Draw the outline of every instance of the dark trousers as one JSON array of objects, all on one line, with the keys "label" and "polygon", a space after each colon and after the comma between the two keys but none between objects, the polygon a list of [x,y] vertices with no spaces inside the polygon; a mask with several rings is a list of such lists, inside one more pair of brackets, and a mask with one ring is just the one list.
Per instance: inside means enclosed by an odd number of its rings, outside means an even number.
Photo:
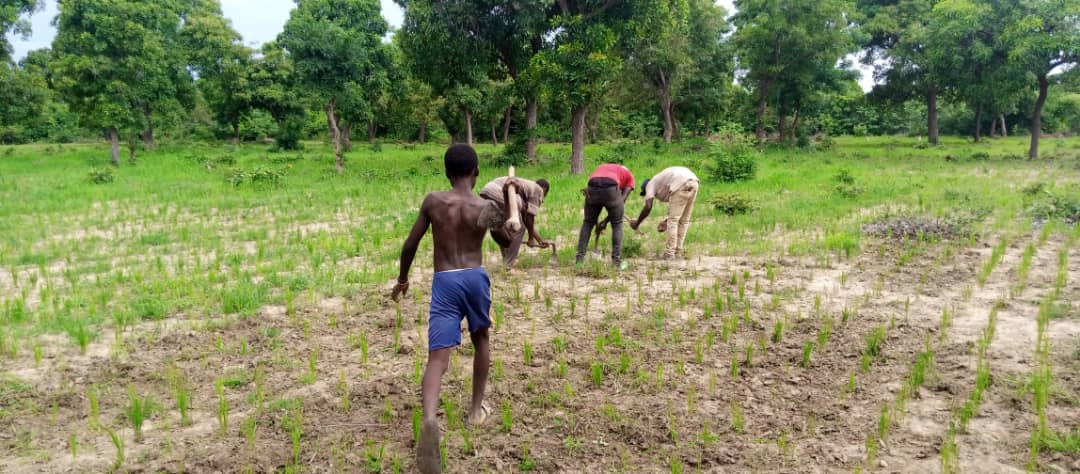
[{"label": "dark trousers", "polygon": [[584,208],[584,221],[580,231],[576,257],[576,262],[583,262],[592,232],[598,221],[601,210],[606,210],[612,230],[612,258],[615,265],[621,264],[621,258],[623,234],[624,202],[617,186],[609,186],[601,187],[589,186],[587,190]]},{"label": "dark trousers", "polygon": [[504,228],[497,229],[490,232],[493,239],[500,247],[505,266],[509,268],[515,264],[526,232],[524,224],[518,232],[512,233]]}]

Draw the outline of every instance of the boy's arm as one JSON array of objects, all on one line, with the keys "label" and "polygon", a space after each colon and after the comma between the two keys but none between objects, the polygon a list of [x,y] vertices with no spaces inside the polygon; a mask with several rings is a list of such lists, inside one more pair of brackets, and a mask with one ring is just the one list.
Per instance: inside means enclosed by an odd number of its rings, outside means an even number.
[{"label": "boy's arm", "polygon": [[428,212],[430,205],[429,198],[425,198],[413,227],[403,245],[400,260],[400,270],[398,279],[390,297],[396,301],[409,289],[408,276],[410,269],[420,242],[430,226],[430,220],[428,216]]}]

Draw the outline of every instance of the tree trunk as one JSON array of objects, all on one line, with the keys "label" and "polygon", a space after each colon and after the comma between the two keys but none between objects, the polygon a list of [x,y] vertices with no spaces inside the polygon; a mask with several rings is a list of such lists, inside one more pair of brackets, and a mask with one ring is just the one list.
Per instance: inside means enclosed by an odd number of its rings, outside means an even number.
[{"label": "tree trunk", "polygon": [[536,156],[537,139],[535,133],[538,121],[538,99],[533,95],[527,99],[526,110],[526,124],[525,129],[527,135],[526,148],[526,157],[531,162],[535,162]]},{"label": "tree trunk", "polygon": [[427,126],[427,120],[421,120],[419,126],[418,136],[418,140],[420,144],[424,144],[426,142]]},{"label": "tree trunk", "polygon": [[779,143],[784,144],[787,138],[786,129],[786,116],[782,113],[778,113],[778,121]]},{"label": "tree trunk", "polygon": [[116,128],[108,128],[108,135],[110,140],[111,148],[111,164],[114,166],[119,166],[119,139],[118,132]]},{"label": "tree trunk", "polygon": [[494,147],[499,145],[497,131],[498,126],[497,121],[492,120],[490,124],[491,136]]},{"label": "tree trunk", "polygon": [[991,123],[990,136],[992,137],[996,137],[997,135],[997,130],[998,122],[996,117],[995,117],[991,119]]},{"label": "tree trunk", "polygon": [[671,88],[665,72],[661,70],[658,75],[659,83],[660,81],[659,102],[663,119],[663,139],[665,143],[671,143],[674,133],[674,120],[672,112],[672,107]]},{"label": "tree trunk", "polygon": [[154,132],[152,114],[152,109],[148,104],[143,106],[143,112],[146,123],[146,128],[142,135],[144,143],[148,150],[152,150],[155,148],[154,137]]},{"label": "tree trunk", "polygon": [[504,116],[502,132],[502,139],[503,143],[509,143],[509,136],[513,114],[513,106],[507,108],[504,112]]},{"label": "tree trunk", "polygon": [[338,126],[335,112],[336,104],[336,100],[332,99],[328,102],[326,111],[329,125],[331,132],[335,155],[335,163],[338,174],[343,174],[343,160],[341,148],[341,134]]},{"label": "tree trunk", "polygon": [[706,114],[704,121],[704,135],[707,139],[711,134],[711,118],[709,114]]},{"label": "tree trunk", "polygon": [[472,111],[465,107],[462,108],[464,115],[465,124],[466,132],[466,142],[469,146],[473,146],[474,141],[473,137],[472,118]]},{"label": "tree trunk", "polygon": [[1029,153],[1029,159],[1037,159],[1039,154],[1039,141],[1041,133],[1042,119],[1043,110],[1048,94],[1048,81],[1046,73],[1038,76],[1039,91],[1037,101],[1036,101],[1032,118],[1031,137],[1031,141]]},{"label": "tree trunk", "polygon": [[232,123],[233,132],[232,141],[233,145],[238,145],[240,141],[240,135],[239,120],[233,120]]},{"label": "tree trunk", "polygon": [[368,135],[369,143],[374,144],[377,139],[377,126],[374,120],[370,120],[368,123]]},{"label": "tree trunk", "polygon": [[801,118],[800,110],[796,109],[793,118],[792,125],[790,131],[790,135],[793,140],[798,140],[799,134],[799,127]]},{"label": "tree trunk", "polygon": [[129,155],[129,164],[133,165],[136,164],[136,149],[138,140],[145,137],[145,134],[139,134],[134,132],[129,135],[128,145]]},{"label": "tree trunk", "polygon": [[1000,120],[1001,134],[1003,138],[1007,138],[1008,134],[1007,127],[1004,114],[1000,114]]},{"label": "tree trunk", "polygon": [[344,152],[351,152],[351,130],[352,122],[348,121],[343,121],[341,129],[342,137],[342,144]]},{"label": "tree trunk", "polygon": [[584,161],[585,131],[587,108],[585,105],[579,105],[572,110],[572,144],[571,167],[571,173],[577,175],[584,173]]},{"label": "tree trunk", "polygon": [[928,140],[931,145],[939,145],[938,115],[937,104],[937,95],[938,91],[936,85],[932,85],[928,88],[927,95],[928,119]]},{"label": "tree trunk", "polygon": [[768,93],[771,86],[771,80],[768,80],[762,83],[759,95],[757,109],[756,113],[757,117],[757,124],[755,134],[758,141],[761,142],[765,140],[764,119],[767,103]]},{"label": "tree trunk", "polygon": [[974,141],[977,143],[981,140],[983,108],[981,105],[977,107],[976,113],[975,120]]}]

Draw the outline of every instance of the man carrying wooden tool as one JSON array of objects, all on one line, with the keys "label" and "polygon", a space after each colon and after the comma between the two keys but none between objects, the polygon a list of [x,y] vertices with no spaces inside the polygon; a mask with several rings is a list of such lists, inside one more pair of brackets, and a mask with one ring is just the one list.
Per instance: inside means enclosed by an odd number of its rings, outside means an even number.
[{"label": "man carrying wooden tool", "polygon": [[523,225],[513,232],[506,227],[493,228],[490,233],[494,241],[499,244],[506,269],[512,268],[516,262],[525,233],[528,232],[529,238],[525,245],[534,248],[546,248],[554,244],[543,239],[536,230],[536,218],[550,188],[548,181],[544,179],[533,181],[517,177],[505,176],[492,180],[483,187],[480,193],[482,198],[495,202],[505,214],[507,218],[511,218],[507,204],[504,200],[504,189],[508,183],[512,183],[511,199],[518,210],[518,217]]}]

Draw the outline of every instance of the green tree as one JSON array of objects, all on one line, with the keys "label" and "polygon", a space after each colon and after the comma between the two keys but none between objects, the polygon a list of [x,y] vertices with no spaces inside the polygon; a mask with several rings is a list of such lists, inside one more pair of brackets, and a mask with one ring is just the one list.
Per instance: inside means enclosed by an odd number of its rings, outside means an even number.
[{"label": "green tree", "polygon": [[609,0],[602,2],[583,0],[558,0],[553,10],[549,24],[550,32],[546,37],[550,39],[550,45],[534,56],[530,64],[534,74],[541,78],[551,97],[571,112],[571,172],[578,175],[584,172],[584,150],[586,134],[586,117],[591,106],[595,105],[609,90],[611,82],[621,69],[623,61],[619,54],[618,45],[623,42],[631,42],[633,36],[650,34],[650,26],[657,20],[655,14],[660,0]]},{"label": "green tree", "polygon": [[639,35],[628,35],[625,54],[631,67],[635,69],[644,77],[646,84],[655,94],[663,123],[663,141],[670,142],[677,133],[675,105],[688,76],[694,74],[694,65],[691,51],[693,46],[690,42],[691,9],[688,0],[670,0],[656,2],[652,23],[648,29],[651,34]]},{"label": "green tree", "polygon": [[681,96],[677,97],[675,107],[682,118],[700,124],[703,133],[708,134],[725,108],[730,97],[734,75],[734,55],[730,44],[724,38],[730,31],[726,10],[711,0],[690,0],[690,11],[688,41],[692,68],[684,76]]},{"label": "green tree", "polygon": [[875,75],[882,80],[884,85],[876,88],[876,96],[887,99],[894,103],[902,103],[913,97],[923,97],[927,105],[927,117],[928,141],[935,145],[939,143],[938,104],[941,71],[937,70],[934,63],[927,58],[926,44],[933,35],[927,24],[932,16],[931,12],[938,0],[857,0],[858,9],[865,18],[861,29],[865,37],[866,54],[864,58],[867,63],[879,62]]},{"label": "green tree", "polygon": [[854,4],[845,0],[826,0],[811,2],[784,0],[737,0],[735,4],[738,11],[734,18],[736,29],[733,40],[737,46],[739,66],[747,70],[745,81],[753,90],[757,101],[756,118],[756,135],[759,140],[765,139],[765,116],[768,102],[771,97],[776,105],[782,140],[784,136],[786,115],[792,104],[800,104],[815,87],[815,79],[828,74],[839,60],[855,49],[853,19],[855,11]]},{"label": "green tree", "polygon": [[245,76],[245,81],[250,98],[252,107],[269,113],[277,125],[278,131],[275,137],[275,148],[289,150],[300,148],[300,134],[305,118],[304,97],[298,86],[298,81],[293,62],[275,40],[263,45],[259,57],[253,58]]},{"label": "green tree", "polygon": [[1025,86],[1022,81],[1023,75],[1008,58],[1008,51],[1001,36],[1006,26],[1006,19],[1001,17],[992,2],[965,0],[945,0],[935,6],[928,24],[929,30],[933,32],[926,44],[926,55],[928,60],[940,74],[943,92],[955,101],[964,103],[975,112],[974,140],[981,140],[983,117],[988,115],[994,117],[1013,108]]},{"label": "green tree", "polygon": [[[458,110],[463,120],[465,142],[471,145],[474,141],[473,124],[473,113],[481,106],[482,90],[488,79],[494,57],[490,44],[478,33],[480,29],[476,12],[476,6],[466,1],[409,0],[397,2],[405,7],[405,15],[401,31],[400,45],[406,59],[406,67],[412,76],[429,84],[435,94],[445,98],[447,106]],[[447,128],[454,132],[453,122],[447,121]]]},{"label": "green tree", "polygon": [[29,21],[22,17],[30,15],[44,7],[44,2],[39,0],[0,0],[0,62],[11,62],[12,47],[7,38],[8,33],[12,32],[25,38],[31,33],[31,27]]},{"label": "green tree", "polygon": [[1065,68],[1076,64],[1080,58],[1080,4],[1074,0],[1024,0],[1017,2],[1002,3],[1002,8],[1008,8],[1007,16],[1011,26],[1004,32],[1004,39],[1009,47],[1009,59],[1034,79],[1037,85],[1038,95],[1033,108],[1031,122],[1031,139],[1028,158],[1037,159],[1039,152],[1039,141],[1042,130],[1043,110],[1049,93],[1050,75],[1060,68]]},{"label": "green tree", "polygon": [[119,137],[121,130],[133,135],[144,129],[143,138],[153,145],[153,110],[184,110],[183,104],[193,101],[191,78],[180,50],[175,47],[174,36],[180,25],[179,11],[172,2],[163,4],[125,0],[66,0],[61,2],[53,48],[56,58],[53,66],[54,82],[73,111],[77,113],[85,126],[104,130],[111,143],[113,164],[119,163]]},{"label": "green tree", "polygon": [[34,132],[42,127],[41,124],[46,120],[50,98],[50,92],[44,75],[36,71],[5,62],[0,62],[0,83],[5,84],[0,90],[0,144],[21,143],[37,138]]},{"label": "green tree", "polygon": [[387,31],[387,24],[381,15],[380,3],[375,0],[296,0],[297,4],[279,37],[279,41],[293,59],[301,86],[313,96],[323,101],[334,145],[337,171],[342,174],[344,168],[341,135],[337,106],[351,96],[355,97],[355,81],[368,78],[379,72],[382,45],[381,40]]},{"label": "green tree", "polygon": [[180,40],[186,52],[190,67],[198,76],[198,86],[218,123],[231,129],[233,143],[239,142],[240,122],[252,107],[251,91],[247,80],[251,65],[252,51],[241,44],[241,36],[233,28],[230,21],[224,17],[219,0],[199,0],[186,18],[180,33]]}]

